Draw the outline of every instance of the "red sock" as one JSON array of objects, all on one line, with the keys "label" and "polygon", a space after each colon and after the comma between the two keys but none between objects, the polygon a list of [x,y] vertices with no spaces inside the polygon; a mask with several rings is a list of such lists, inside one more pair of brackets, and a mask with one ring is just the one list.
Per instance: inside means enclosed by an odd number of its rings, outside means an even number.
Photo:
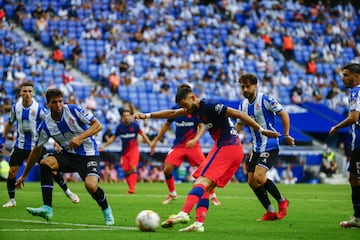
[{"label": "red sock", "polygon": [[210,191],[209,195],[210,193],[210,195],[215,193],[215,188],[214,188]]},{"label": "red sock", "polygon": [[128,192],[130,193],[134,193],[135,191],[136,184],[137,182],[138,174],[136,173],[131,173],[130,175],[126,177],[127,182],[128,186]]},{"label": "red sock", "polygon": [[199,201],[196,210],[196,222],[204,222],[208,211],[209,205],[209,193],[205,192]]},{"label": "red sock", "polygon": [[171,192],[175,191],[174,179],[173,175],[170,179],[166,179],[166,182],[169,192]]},{"label": "red sock", "polygon": [[206,191],[204,190],[206,189],[204,185],[202,184],[195,184],[192,189],[188,194],[184,204],[181,210],[187,213],[190,213],[194,206],[196,204],[200,201],[199,200]]}]

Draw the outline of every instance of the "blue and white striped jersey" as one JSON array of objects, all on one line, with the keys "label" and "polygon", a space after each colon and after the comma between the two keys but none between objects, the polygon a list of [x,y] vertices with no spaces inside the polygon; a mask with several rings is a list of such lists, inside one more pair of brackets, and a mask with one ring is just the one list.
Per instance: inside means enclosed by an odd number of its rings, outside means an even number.
[{"label": "blue and white striped jersey", "polygon": [[15,144],[15,147],[25,150],[32,150],[36,143],[37,137],[37,132],[36,130],[39,126],[41,122],[45,117],[46,113],[45,109],[38,104],[34,99],[32,103],[28,108],[25,108],[21,102],[14,104],[11,110],[9,118],[9,122],[12,124],[16,122],[17,130],[17,136]]},{"label": "blue and white striped jersey", "polygon": [[[275,126],[275,114],[283,110],[283,106],[274,98],[270,96],[264,94],[258,91],[255,100],[253,103],[249,103],[248,99],[245,98],[243,102],[239,106],[239,110],[247,114],[265,129],[276,131]],[[279,138],[269,138],[250,128],[253,141],[253,152],[261,152],[268,151],[274,149],[279,148]]]},{"label": "blue and white striped jersey", "polygon": [[[349,108],[350,112],[356,111],[360,112],[360,86],[355,86],[357,87],[352,88],[350,92],[349,103]],[[360,148],[360,123],[359,121],[354,124],[352,124],[352,139],[351,144],[352,150]]]},{"label": "blue and white striped jersey", "polygon": [[48,140],[51,137],[62,147],[64,151],[84,156],[98,156],[99,154],[98,148],[94,137],[92,136],[84,139],[82,144],[78,148],[72,149],[69,146],[72,138],[80,134],[85,131],[89,128],[89,123],[94,119],[94,115],[91,111],[76,105],[65,105],[64,103],[62,117],[60,121],[56,121],[52,119],[51,114],[48,114],[44,120],[41,124],[38,130],[39,137],[38,141],[38,145],[44,145]]}]

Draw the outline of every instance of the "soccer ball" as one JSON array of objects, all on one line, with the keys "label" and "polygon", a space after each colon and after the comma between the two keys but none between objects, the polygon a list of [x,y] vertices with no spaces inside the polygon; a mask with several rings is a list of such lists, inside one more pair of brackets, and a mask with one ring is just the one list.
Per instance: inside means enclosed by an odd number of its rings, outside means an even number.
[{"label": "soccer ball", "polygon": [[155,229],[159,227],[160,223],[160,218],[158,214],[152,210],[143,210],[137,215],[136,219],[136,223],[140,231],[155,231]]}]

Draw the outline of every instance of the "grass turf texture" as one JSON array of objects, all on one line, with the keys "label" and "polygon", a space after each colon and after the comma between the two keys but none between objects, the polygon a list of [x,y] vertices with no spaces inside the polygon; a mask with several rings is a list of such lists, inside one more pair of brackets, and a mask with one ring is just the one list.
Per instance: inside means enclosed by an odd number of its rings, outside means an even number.
[{"label": "grass turf texture", "polygon": [[[188,225],[177,225],[170,229],[159,228],[154,232],[141,232],[136,228],[135,221],[136,216],[141,210],[152,209],[158,213],[162,221],[166,219],[168,215],[179,211],[186,195],[191,188],[191,184],[177,184],[178,199],[162,206],[161,201],[167,196],[167,189],[164,183],[145,183],[137,185],[137,192],[134,196],[125,194],[128,187],[124,183],[114,184],[99,183],[105,191],[112,208],[115,219],[115,225],[111,227],[105,226],[101,210],[86,191],[82,183],[68,183],[71,190],[79,195],[81,200],[79,204],[73,204],[56,184],[54,188],[53,203],[54,218],[48,223],[40,217],[35,217],[26,212],[25,207],[37,207],[42,205],[40,184],[27,182],[24,189],[16,192],[17,207],[10,209],[0,208],[0,240],[45,239],[88,239],[135,239],[158,240],[179,239],[183,240],[192,239],[215,239],[268,239],[334,239],[339,240],[360,239],[360,229],[356,228],[348,229],[342,229],[339,225],[339,221],[347,219],[353,213],[350,196],[350,185],[311,185],[307,184],[285,185],[278,185],[281,191],[290,201],[288,214],[282,221],[256,222],[256,219],[262,216],[264,210],[249,187],[245,183],[238,184],[230,183],[224,189],[217,189],[217,195],[222,204],[219,208],[211,205],[207,217],[204,233],[179,233],[177,230]],[[7,202],[6,183],[2,182],[0,204]],[[194,209],[191,214],[192,218],[190,224],[194,221]],[[275,200],[270,196],[272,203],[277,208]]]}]

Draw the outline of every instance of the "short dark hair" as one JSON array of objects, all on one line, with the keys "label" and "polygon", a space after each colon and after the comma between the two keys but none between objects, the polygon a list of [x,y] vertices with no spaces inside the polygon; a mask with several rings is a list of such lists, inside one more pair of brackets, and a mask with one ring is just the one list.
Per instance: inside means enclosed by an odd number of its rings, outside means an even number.
[{"label": "short dark hair", "polygon": [[239,77],[239,83],[251,82],[249,83],[252,85],[256,85],[258,81],[257,82],[257,77],[253,74],[251,74],[247,73],[249,74],[244,74]]},{"label": "short dark hair", "polygon": [[183,87],[178,90],[176,94],[175,101],[177,104],[181,102],[180,101],[185,99],[186,98],[188,94],[193,92],[191,88],[187,87]]},{"label": "short dark hair", "polygon": [[178,91],[183,88],[190,88],[191,90],[191,86],[188,84],[186,83],[182,83],[184,84],[179,84],[177,88]]},{"label": "short dark hair", "polygon": [[34,88],[34,85],[32,81],[26,81],[21,84],[21,88],[24,87],[29,86],[33,88]]},{"label": "short dark hair", "polygon": [[354,63],[348,63],[350,64],[346,64],[345,67],[344,65],[342,69],[344,70],[345,69],[349,70],[350,73],[355,74],[360,74],[360,64]]},{"label": "short dark hair", "polygon": [[129,113],[131,116],[131,112],[130,109],[123,109],[122,112],[121,116],[122,115],[123,117],[124,113]]},{"label": "short dark hair", "polygon": [[49,89],[46,93],[46,100],[48,104],[50,102],[52,98],[57,97],[62,97],[64,96],[62,91],[58,89]]}]

